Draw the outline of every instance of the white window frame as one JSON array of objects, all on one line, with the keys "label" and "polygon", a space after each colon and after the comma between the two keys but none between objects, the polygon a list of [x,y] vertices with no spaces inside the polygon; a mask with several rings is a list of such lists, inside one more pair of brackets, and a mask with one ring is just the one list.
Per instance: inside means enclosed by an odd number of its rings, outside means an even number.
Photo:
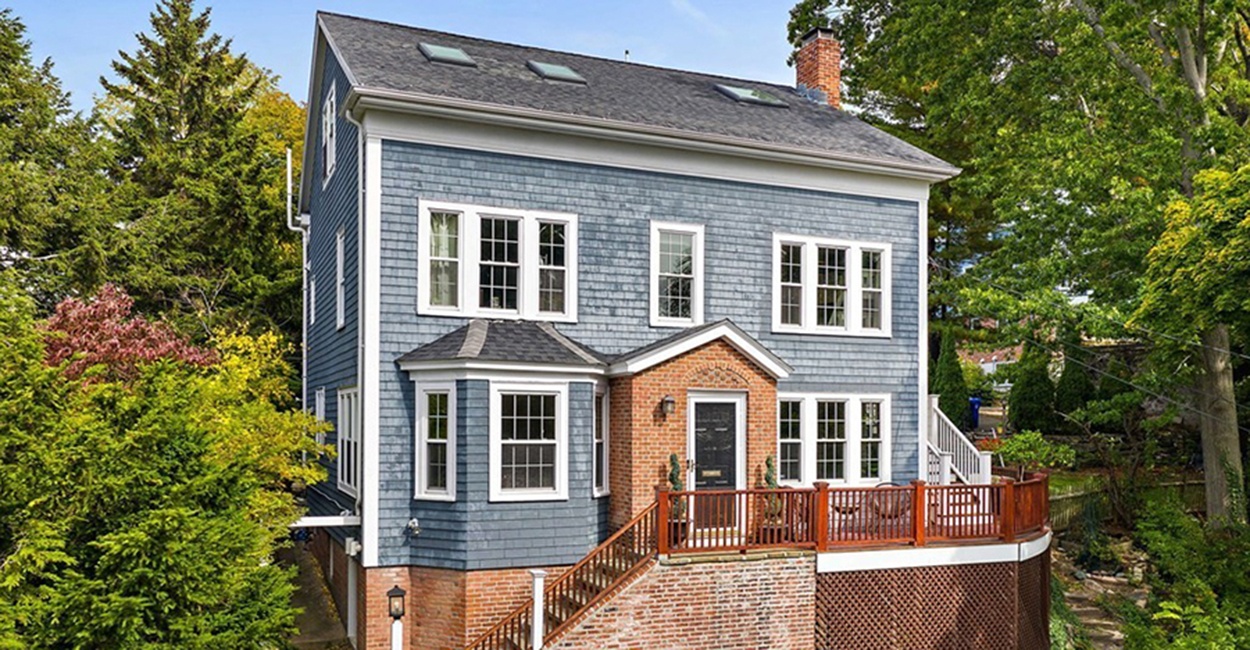
[{"label": "white window frame", "polygon": [[[517,383],[491,381],[489,415],[489,501],[494,502],[519,502],[568,501],[568,434],[569,390],[567,382],[557,383],[545,383],[530,381]],[[556,395],[556,447],[555,488],[551,490],[512,489],[504,490],[501,485],[502,459],[501,417],[502,413],[502,398],[503,394]]]},{"label": "white window frame", "polygon": [[[595,498],[609,496],[611,492],[610,483],[610,394],[605,390],[600,390],[595,393],[595,405],[593,410],[598,414],[603,434],[601,444],[596,438],[596,431],[593,422],[591,435],[592,493]],[[603,447],[603,465],[602,476],[599,476],[598,466],[595,461],[596,447],[600,443]]]},{"label": "white window frame", "polygon": [[[811,487],[814,483],[822,481],[834,486],[873,486],[890,481],[892,474],[892,419],[891,398],[890,394],[804,393],[789,393],[779,392],[777,396],[778,404],[782,401],[801,401],[801,444],[802,452],[801,481],[781,481],[779,472],[779,484],[791,487]],[[844,479],[839,480],[817,479],[817,404],[822,401],[840,401],[846,403],[846,446]],[[866,402],[879,402],[881,406],[880,477],[866,477],[861,476],[862,406]],[[778,434],[776,442],[776,458],[780,458],[781,441]]]},{"label": "white window frame", "polygon": [[[446,381],[420,382],[416,384],[416,397],[417,401],[415,429],[416,435],[414,455],[415,467],[414,498],[420,500],[454,502],[456,498],[456,446],[457,442],[456,409],[456,388],[454,382]],[[446,445],[447,479],[446,489],[433,490],[428,487],[427,462],[426,454],[428,447],[428,398],[430,394],[447,394],[448,425]]]},{"label": "white window frame", "polygon": [[[782,485],[798,485],[803,484],[805,479],[809,476],[806,470],[806,459],[807,446],[804,436],[804,425],[806,421],[804,414],[805,407],[802,399],[786,399],[779,396],[777,400],[777,451],[775,457],[775,467],[777,482]],[[793,440],[789,440],[788,444],[798,444],[800,461],[799,470],[799,480],[783,479],[782,462],[784,444],[780,434],[780,427],[782,415],[780,405],[783,401],[800,401],[800,433],[797,443]]]},{"label": "white window frame", "polygon": [[[650,221],[650,271],[649,275],[650,293],[650,326],[655,327],[688,327],[702,324],[704,320],[704,224],[698,224]],[[660,237],[661,233],[671,233],[692,235],[693,275],[691,293],[691,317],[687,319],[659,316],[659,305]]]},{"label": "white window frame", "polygon": [[[418,208],[418,314],[434,316],[476,317],[500,319],[519,319],[577,323],[578,285],[578,218],[577,214],[489,207],[460,203],[422,200]],[[481,220],[492,216],[519,220],[520,271],[518,281],[518,308],[514,310],[484,308],[479,306],[479,289]],[[431,212],[450,212],[458,214],[459,275],[457,280],[458,298],[456,307],[431,305],[430,266]],[[540,247],[539,228],[543,222],[564,224],[565,230],[565,310],[561,313],[539,311]]]},{"label": "white window frame", "polygon": [[[337,475],[337,486],[340,491],[353,497],[358,496],[359,483],[361,479],[360,473],[362,469],[360,436],[361,414],[360,410],[359,389],[355,387],[337,389],[337,417],[338,423],[336,429],[337,442],[336,447],[338,454],[336,459]],[[347,466],[344,462],[346,445],[353,445],[354,472],[349,472]]]},{"label": "white window frame", "polygon": [[315,275],[309,274],[308,297],[308,324],[311,326],[316,324],[316,279]]},{"label": "white window frame", "polygon": [[[314,394],[314,411],[313,415],[318,422],[325,422],[325,387],[318,387]],[[322,430],[315,434],[315,440],[318,445],[325,445],[325,434]]]},{"label": "white window frame", "polygon": [[[815,236],[774,233],[772,263],[772,332],[777,333],[789,333],[886,338],[891,337],[892,269],[892,245],[887,243],[856,241]],[[817,326],[817,314],[818,250],[822,247],[846,248],[847,280],[846,318],[844,327]],[[781,249],[783,244],[799,245],[803,247],[802,261],[803,265],[802,325],[786,324],[782,322],[781,289]],[[881,328],[864,328],[863,323],[863,299],[862,254],[867,251],[881,252],[882,282]]]},{"label": "white window frame", "polygon": [[346,325],[345,298],[346,287],[345,272],[345,263],[346,233],[341,227],[336,234],[336,247],[335,251],[336,259],[336,285],[335,289],[336,299],[336,328],[341,331]]},{"label": "white window frame", "polygon": [[322,156],[322,183],[324,188],[332,176],[336,166],[337,114],[337,105],[336,82],[332,82],[329,90],[323,102],[321,114],[321,136],[322,148],[320,152]]}]

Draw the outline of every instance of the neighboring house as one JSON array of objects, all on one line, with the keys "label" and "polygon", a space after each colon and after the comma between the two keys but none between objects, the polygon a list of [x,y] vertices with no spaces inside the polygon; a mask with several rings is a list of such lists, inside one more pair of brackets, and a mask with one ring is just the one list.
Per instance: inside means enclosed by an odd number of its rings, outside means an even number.
[{"label": "neighboring house", "polygon": [[999,370],[1018,361],[1023,351],[1023,344],[1018,344],[1014,346],[986,351],[976,350],[960,350],[961,359],[974,363],[979,366],[984,373],[995,381],[994,386],[995,391],[1006,392],[1011,389],[1011,382],[1001,375],[994,376]]},{"label": "neighboring house", "polygon": [[[616,647],[680,648],[945,647],[1041,647],[1046,635],[1045,483],[961,485],[988,482],[988,462],[932,406],[926,383],[926,234],[928,188],[958,170],[838,109],[840,47],[826,31],[814,31],[798,56],[799,89],[518,46],[322,12],[317,18],[300,208],[307,230],[306,403],[332,424],[329,480],[309,491],[311,539],[350,636],[359,647],[447,648]],[[671,455],[688,492],[668,493]],[[762,493],[771,464],[786,491]],[[407,605],[393,628],[387,592]],[[918,478],[955,486],[917,487]],[[936,537],[944,548],[918,548]]]}]

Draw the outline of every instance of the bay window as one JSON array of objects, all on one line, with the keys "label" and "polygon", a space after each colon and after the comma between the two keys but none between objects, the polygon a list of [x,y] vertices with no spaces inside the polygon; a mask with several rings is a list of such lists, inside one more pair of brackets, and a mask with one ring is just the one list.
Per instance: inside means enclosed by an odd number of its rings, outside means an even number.
[{"label": "bay window", "polygon": [[455,453],[456,437],[454,384],[446,381],[418,384],[417,397],[417,438],[415,447],[416,487],[415,497],[420,499],[453,501],[455,497]]},{"label": "bay window", "polygon": [[490,493],[492,501],[530,501],[567,499],[567,384],[512,384],[492,382],[490,402]]},{"label": "bay window", "polygon": [[353,496],[357,496],[360,476],[360,427],[359,392],[355,387],[337,390],[337,456],[336,460],[337,470],[337,483],[339,490]]}]

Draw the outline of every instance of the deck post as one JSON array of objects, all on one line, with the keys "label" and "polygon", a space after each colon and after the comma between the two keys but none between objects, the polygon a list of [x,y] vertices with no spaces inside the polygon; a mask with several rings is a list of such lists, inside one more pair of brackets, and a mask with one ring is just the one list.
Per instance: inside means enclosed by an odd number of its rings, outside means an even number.
[{"label": "deck post", "polygon": [[913,491],[913,503],[912,505],[914,546],[925,546],[926,508],[926,482],[923,480],[912,481]]},{"label": "deck post", "polygon": [[942,451],[939,455],[940,460],[939,481],[939,485],[947,485],[951,484],[951,472],[953,453]]},{"label": "deck post", "polygon": [[831,509],[829,484],[825,482],[816,482],[814,486],[816,490],[813,501],[814,513],[813,519],[816,548],[818,552],[827,550],[829,539],[829,518]]},{"label": "deck post", "polygon": [[542,650],[545,636],[545,616],[544,585],[547,572],[541,569],[530,569],[532,578],[533,619],[531,629],[531,647],[535,650]]},{"label": "deck post", "polygon": [[1015,541],[1015,483],[1013,479],[1005,478],[1003,484],[1001,511],[1002,529],[1002,537],[1004,542],[1010,543]]},{"label": "deck post", "polygon": [[661,557],[670,554],[670,536],[671,532],[669,491],[667,487],[661,486],[656,489],[657,507],[656,515],[657,525],[657,552]]}]

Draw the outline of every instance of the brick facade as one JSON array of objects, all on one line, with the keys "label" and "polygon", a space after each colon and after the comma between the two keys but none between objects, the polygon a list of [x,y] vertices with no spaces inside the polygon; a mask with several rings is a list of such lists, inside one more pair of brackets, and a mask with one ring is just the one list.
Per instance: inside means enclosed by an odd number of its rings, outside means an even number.
[{"label": "brick facade", "polygon": [[840,108],[841,91],[841,45],[828,29],[815,29],[805,37],[795,57],[796,84],[823,91],[826,95],[828,104],[834,108]]},{"label": "brick facade", "polygon": [[[746,433],[747,468],[746,487],[763,485],[765,459],[776,452],[776,381],[725,340],[719,339],[631,376],[615,378],[610,382],[610,526],[615,530],[654,501],[656,488],[668,485],[669,455],[675,453],[684,468],[687,457],[687,392],[693,390],[720,390],[739,391],[747,394]],[[660,402],[668,394],[676,400],[676,411],[665,418],[660,409]]]},{"label": "brick facade", "polygon": [[815,612],[815,578],[814,555],[806,554],[801,556],[744,560],[713,561],[681,565],[658,564],[599,609],[588,615],[574,630],[550,646],[554,650],[574,650],[644,648],[651,650],[732,650],[736,649],[811,650],[814,646]]}]

